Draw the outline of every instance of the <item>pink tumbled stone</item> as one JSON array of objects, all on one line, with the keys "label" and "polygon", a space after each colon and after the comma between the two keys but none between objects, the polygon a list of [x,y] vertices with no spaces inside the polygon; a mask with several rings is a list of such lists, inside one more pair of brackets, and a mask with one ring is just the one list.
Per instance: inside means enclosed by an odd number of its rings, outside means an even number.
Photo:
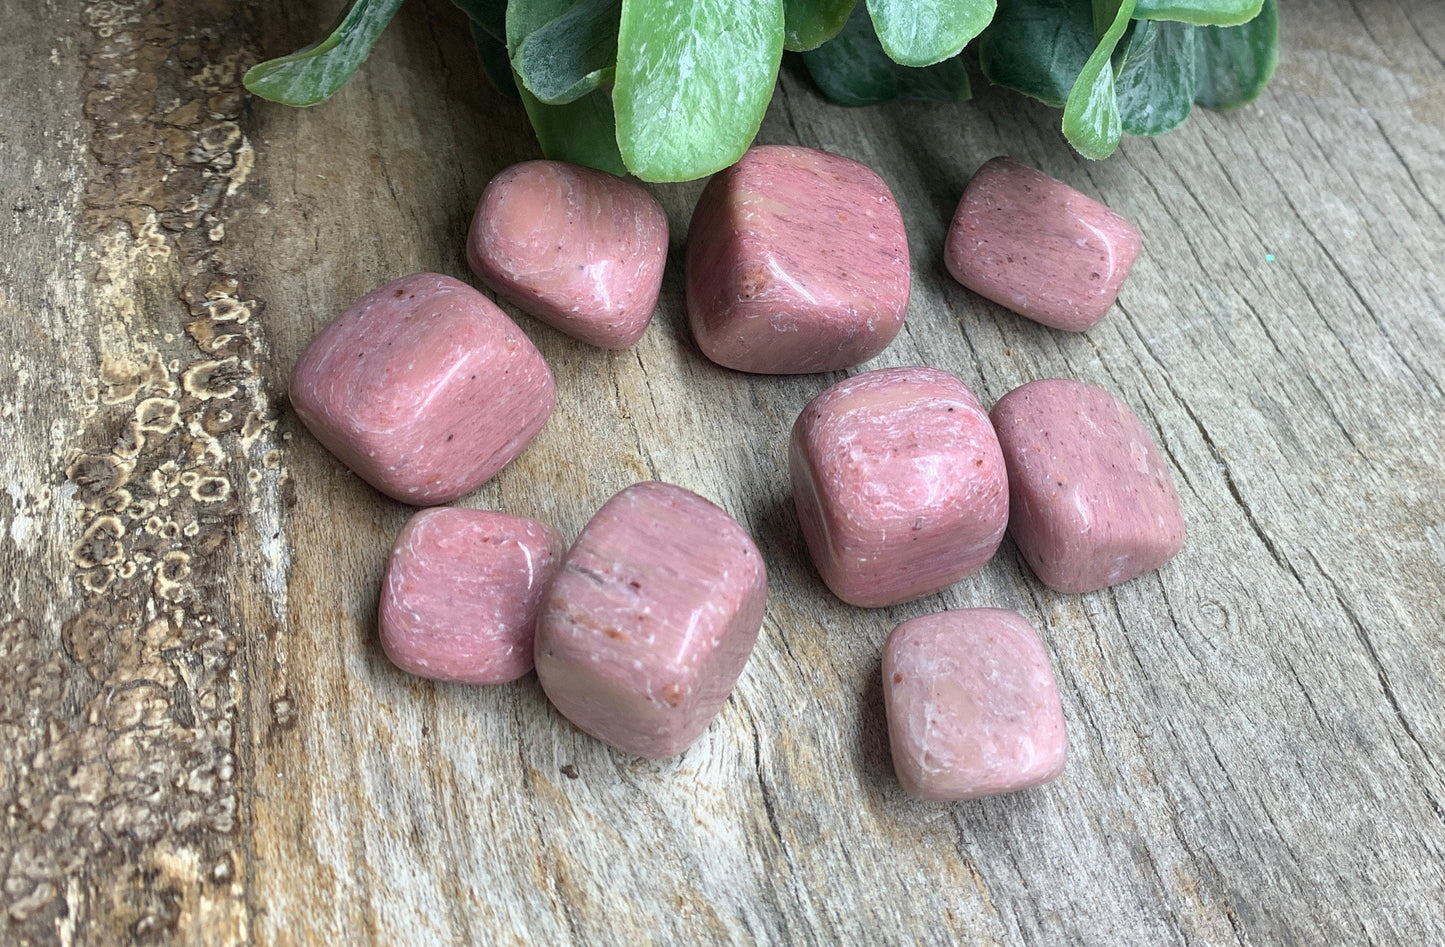
[{"label": "pink tumbled stone", "polygon": [[982,608],[942,612],[912,619],[896,627],[885,644],[882,666],[886,713],[895,770],[902,787],[911,794],[930,800],[955,801],[1026,789],[1051,781],[1063,771],[1068,754],[1062,709],[1049,659],[1038,633],[1022,615],[1005,609]]},{"label": "pink tumbled stone", "polygon": [[533,641],[540,598],[560,566],[567,545],[557,531],[546,524],[524,517],[471,509],[435,508],[418,512],[406,524],[394,543],[384,580],[379,610],[380,636],[385,654],[402,670],[434,680],[474,684],[502,683],[523,676],[533,667]]},{"label": "pink tumbled stone", "polygon": [[1041,581],[1058,592],[1083,593],[1121,583],[1163,565],[1181,549],[1186,532],[1179,501],[1168,470],[1153,439],[1127,405],[1103,389],[1072,380],[1050,379],[1028,383],[1006,394],[991,413],[1007,465],[1012,508],[1009,531],[1021,553]]},{"label": "pink tumbled stone", "polygon": [[703,354],[720,365],[749,373],[821,373],[856,365],[882,352],[901,328],[910,293],[909,255],[899,208],[884,181],[868,167],[834,154],[796,146],[756,146],[734,165],[715,175],[703,191],[691,219],[686,260],[687,310],[692,331]]},{"label": "pink tumbled stone", "polygon": [[536,639],[536,668],[543,688],[558,710],[584,731],[605,742],[639,756],[658,758],[679,754],[703,732],[724,703],[748,659],[763,619],[767,589],[765,565],[752,540],[730,516],[708,501],[680,487],[646,481],[627,488],[610,499],[583,529],[543,601]]},{"label": "pink tumbled stone", "polygon": [[984,164],[969,182],[958,207],[946,241],[945,258],[948,271],[967,288],[1021,315],[1057,329],[1082,332],[1096,324],[1111,307],[1141,247],[1139,233],[1125,218],[1060,181],[1010,159],[998,157]]},{"label": "pink tumbled stone", "polygon": [[538,319],[575,338],[605,348],[625,348],[636,343],[650,323],[660,289],[668,245],[667,218],[659,202],[641,186],[605,172],[553,161],[534,160],[510,166],[492,179],[478,204],[467,243],[470,267],[489,287]]},{"label": "pink tumbled stone", "polygon": [[298,415],[319,441],[362,479],[395,499],[416,505],[443,504],[478,487],[516,457],[536,436],[551,413],[555,399],[555,384],[546,363],[527,337],[492,301],[462,282],[440,274],[420,274],[400,279],[367,295],[323,329],[304,351],[293,372],[289,396]]},{"label": "pink tumbled stone", "polygon": [[871,608],[895,604],[936,592],[981,568],[997,550],[1008,522],[1009,496],[1004,461],[987,414],[971,391],[950,373],[928,368],[894,368],[860,374],[831,386],[807,405],[793,426],[790,448],[790,471],[795,503],[809,551],[825,583],[841,600]]}]

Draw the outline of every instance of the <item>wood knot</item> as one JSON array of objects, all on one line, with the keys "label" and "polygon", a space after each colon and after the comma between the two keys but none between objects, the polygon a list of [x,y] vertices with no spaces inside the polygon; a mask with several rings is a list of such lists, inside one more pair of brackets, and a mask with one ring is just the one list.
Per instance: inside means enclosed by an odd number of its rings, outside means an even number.
[{"label": "wood knot", "polygon": [[182,384],[185,391],[192,396],[204,401],[221,398],[228,398],[237,393],[244,374],[235,356],[220,361],[208,360],[195,363],[182,374]]},{"label": "wood knot", "polygon": [[114,563],[122,557],[123,549],[119,540],[126,535],[125,526],[118,517],[111,515],[96,517],[72,549],[71,556],[73,562],[81,569],[90,569]]}]

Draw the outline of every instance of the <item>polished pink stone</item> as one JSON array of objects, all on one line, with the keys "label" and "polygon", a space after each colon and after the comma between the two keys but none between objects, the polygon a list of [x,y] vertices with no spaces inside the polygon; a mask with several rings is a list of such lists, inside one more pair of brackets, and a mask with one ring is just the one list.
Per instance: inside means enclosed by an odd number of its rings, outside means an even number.
[{"label": "polished pink stone", "polygon": [[825,583],[841,600],[871,608],[895,604],[936,592],[982,567],[994,555],[1007,526],[1009,497],[1003,459],[988,416],[973,393],[950,373],[928,368],[895,368],[863,373],[833,385],[807,405],[793,426],[790,448],[790,470],[795,501],[807,545]]},{"label": "polished pink stone", "polygon": [[567,547],[561,535],[549,525],[524,517],[471,509],[434,508],[416,512],[398,535],[387,566],[379,608],[380,635],[385,654],[402,670],[434,680],[474,684],[500,683],[521,677],[533,667],[533,641],[540,598],[559,568]]},{"label": "polished pink stone", "polygon": [[894,630],[885,644],[882,666],[886,712],[895,771],[905,791],[929,800],[953,801],[1027,789],[1055,779],[1063,770],[1068,754],[1062,709],[1048,655],[1038,633],[1022,615],[1005,609],[981,608],[936,613],[906,621]]},{"label": "polished pink stone", "polygon": [[651,321],[660,289],[669,241],[666,214],[656,199],[637,184],[604,172],[553,161],[535,160],[511,166],[492,179],[479,202],[468,239],[468,257],[472,270],[490,287],[523,310],[564,333],[603,348],[625,348],[637,342]]},{"label": "polished pink stone", "polygon": [[1085,331],[1097,323],[1112,306],[1141,246],[1138,232],[1125,218],[1060,181],[1002,156],[989,161],[972,177],[959,204],[946,241],[945,258],[948,271],[965,287],[1011,310],[1043,324],[1068,331]]},{"label": "polished pink stone", "polygon": [[347,466],[374,487],[403,502],[419,505],[445,503],[478,487],[518,455],[538,433],[550,415],[556,397],[553,378],[541,355],[516,325],[485,296],[458,280],[435,274],[415,274],[371,292],[323,329],[304,351],[292,374],[290,397],[295,410],[314,436]]},{"label": "polished pink stone", "polygon": [[899,332],[909,298],[911,270],[900,210],[886,184],[873,171],[854,161],[821,151],[791,146],[756,146],[737,163],[711,178],[696,206],[689,231],[686,266],[687,309],[694,337],[705,356],[725,367],[756,373],[803,373],[831,371],[855,365],[880,353]]},{"label": "polished pink stone", "polygon": [[1181,549],[1186,534],[1180,504],[1168,470],[1153,439],[1127,405],[1105,390],[1073,380],[1051,379],[1032,382],[1010,392],[997,402],[991,415],[1007,463],[1012,509],[1009,533],[1040,581],[1060,592],[1082,593],[1121,583],[1163,565]]},{"label": "polished pink stone", "polygon": [[554,705],[582,730],[616,747],[639,756],[659,758],[680,753],[702,733],[724,703],[748,659],[763,619],[767,588],[765,565],[752,540],[730,516],[708,501],[680,487],[646,481],[627,488],[610,499],[583,529],[544,599],[536,639],[536,667],[541,684]]}]

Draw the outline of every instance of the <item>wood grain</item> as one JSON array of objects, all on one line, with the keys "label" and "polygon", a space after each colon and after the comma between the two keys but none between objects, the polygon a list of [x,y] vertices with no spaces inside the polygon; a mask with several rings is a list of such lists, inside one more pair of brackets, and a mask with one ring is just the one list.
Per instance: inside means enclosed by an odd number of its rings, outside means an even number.
[{"label": "wood grain", "polygon": [[[644,477],[677,483],[716,499],[756,535],[773,574],[769,614],[751,664],[716,723],[685,756],[660,763],[626,757],[582,735],[550,708],[533,678],[489,690],[432,685],[396,672],[375,643],[375,600],[387,548],[408,511],[369,490],[309,439],[283,400],[289,368],[312,334],[353,299],[389,279],[426,269],[467,277],[462,243],[470,210],[491,174],[536,152],[521,115],[480,79],[457,12],[441,0],[409,3],[359,77],[324,107],[299,112],[245,99],[238,83],[245,65],[310,40],[330,12],[284,3],[11,0],[0,42],[0,194],[12,224],[0,230],[0,477],[0,658],[0,943],[618,943],[1433,943],[1445,939],[1445,446],[1445,261],[1445,25],[1434,0],[1301,0],[1286,10],[1281,72],[1259,103],[1235,114],[1196,113],[1182,130],[1090,165],[1066,149],[1054,113],[985,87],[970,105],[837,109],[787,69],[759,140],[828,148],[876,167],[896,192],[909,227],[915,291],[904,333],[871,367],[925,363],[954,371],[988,403],[1033,377],[1072,376],[1116,391],[1156,433],[1175,471],[1191,533],[1183,554],[1157,574],[1086,597],[1047,592],[1008,546],[984,572],[933,598],[879,612],[850,609],[826,594],[807,560],[787,490],[785,434],[801,406],[839,375],[768,379],[725,372],[698,355],[682,317],[680,253],[699,184],[656,188],[673,226],[671,266],[655,326],[633,351],[604,353],[520,318],[556,371],[560,407],[537,444],[465,504],[542,517],[572,537],[610,493]],[[896,787],[887,753],[878,670],[881,641],[905,617],[969,604],[1018,608],[1043,630],[1060,680],[1072,751],[1065,777],[1039,791],[951,806],[913,802]],[[940,261],[945,227],[970,172],[1007,152],[1094,195],[1138,223],[1146,245],[1114,313],[1086,336],[1067,336],[1016,318],[953,284]]]}]

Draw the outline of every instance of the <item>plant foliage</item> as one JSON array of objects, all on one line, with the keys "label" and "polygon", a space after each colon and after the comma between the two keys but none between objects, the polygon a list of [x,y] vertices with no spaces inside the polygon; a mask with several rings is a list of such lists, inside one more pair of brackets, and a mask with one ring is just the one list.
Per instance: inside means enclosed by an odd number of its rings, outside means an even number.
[{"label": "plant foliage", "polygon": [[[1181,125],[1194,105],[1235,109],[1260,95],[1278,59],[1278,0],[452,0],[470,17],[472,37],[485,73],[502,91],[521,99],[546,156],[660,182],[703,177],[735,161],[752,142],[771,98],[783,49],[802,52],[804,66],[825,95],[843,105],[867,105],[903,99],[965,101],[970,93],[965,60],[975,55],[987,80],[1063,110],[1061,132],[1081,155],[1100,160],[1115,151],[1123,135],[1157,135]],[[298,52],[257,65],[246,74],[246,87],[263,98],[298,106],[316,105],[338,90],[360,66],[403,0],[350,0],[325,37]]]}]

